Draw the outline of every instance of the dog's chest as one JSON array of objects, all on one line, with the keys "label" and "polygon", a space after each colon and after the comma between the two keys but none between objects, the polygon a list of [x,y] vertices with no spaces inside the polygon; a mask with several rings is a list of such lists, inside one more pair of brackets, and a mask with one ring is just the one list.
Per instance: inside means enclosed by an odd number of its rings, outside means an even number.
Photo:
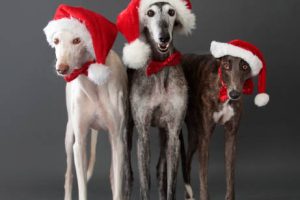
[{"label": "dog's chest", "polygon": [[229,102],[225,102],[221,107],[222,108],[218,111],[213,113],[213,119],[215,123],[219,123],[224,124],[230,120],[234,115],[235,114],[234,110],[232,106],[227,103]]}]

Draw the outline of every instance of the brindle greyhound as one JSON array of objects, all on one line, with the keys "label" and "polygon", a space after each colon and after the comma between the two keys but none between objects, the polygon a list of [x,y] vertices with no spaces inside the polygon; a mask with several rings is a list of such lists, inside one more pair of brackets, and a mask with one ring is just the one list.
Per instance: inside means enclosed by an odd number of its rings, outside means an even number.
[{"label": "brindle greyhound", "polygon": [[193,193],[190,184],[190,174],[192,157],[198,147],[200,164],[200,194],[201,200],[205,200],[209,199],[207,183],[209,144],[214,129],[217,124],[223,125],[225,130],[225,154],[226,176],[227,189],[226,192],[226,200],[234,200],[235,196],[234,189],[234,180],[237,133],[242,111],[242,103],[241,94],[251,94],[254,88],[254,85],[251,77],[258,75],[258,93],[255,98],[255,104],[259,107],[265,106],[269,101],[269,96],[266,92],[266,63],[262,53],[257,47],[245,41],[239,40],[233,40],[227,43],[213,41],[210,48],[212,55],[188,55],[184,56],[182,64],[189,88],[189,96],[186,120],[188,131],[188,148],[187,157],[185,157],[185,153],[182,133],[180,138],[182,145],[182,158],[184,179],[186,184],[186,199],[193,199]]},{"label": "brindle greyhound", "polygon": [[[227,189],[226,192],[226,200],[234,200],[234,178],[237,134],[242,110],[242,99],[240,98],[242,93],[244,82],[251,77],[251,70],[247,62],[238,57],[227,56],[217,59],[210,55],[185,55],[182,63],[189,88],[189,93],[188,108],[186,118],[186,122],[188,130],[188,147],[187,158],[183,153],[184,173],[184,178],[186,186],[186,199],[194,199],[190,184],[191,179],[190,175],[192,158],[197,148],[199,152],[200,168],[200,199],[205,200],[209,199],[207,183],[209,148],[210,139],[217,124],[223,125],[225,130],[225,154],[226,176]],[[221,82],[219,74],[221,70],[222,78],[228,89],[228,93],[229,99],[224,103],[219,102],[219,94],[221,86]]]},{"label": "brindle greyhound", "polygon": [[[150,179],[150,172],[149,168],[150,162],[150,153],[149,130],[150,126],[158,127],[160,132],[161,148],[159,161],[157,167],[157,176],[159,183],[159,198],[171,200],[175,198],[176,177],[177,173],[180,145],[179,133],[185,115],[187,99],[187,90],[186,81],[180,64],[177,65],[163,68],[161,71],[148,77],[146,74],[147,66],[137,70],[128,70],[128,74],[130,82],[130,100],[133,120],[138,131],[138,162],[141,187],[141,199],[145,200],[149,199]],[[146,42],[150,45],[152,52],[152,60],[157,61],[164,61],[177,51],[173,45],[173,29],[176,24],[176,11],[170,3],[158,2],[149,6],[144,26],[143,33]]]}]

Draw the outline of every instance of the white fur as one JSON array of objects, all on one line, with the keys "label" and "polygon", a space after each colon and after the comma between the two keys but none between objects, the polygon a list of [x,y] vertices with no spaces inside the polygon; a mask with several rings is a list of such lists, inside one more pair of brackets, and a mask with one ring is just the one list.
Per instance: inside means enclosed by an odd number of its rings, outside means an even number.
[{"label": "white fur", "polygon": [[185,200],[194,200],[193,195],[193,191],[191,185],[189,185],[185,184],[185,187],[186,191],[190,198],[188,199]]},{"label": "white fur", "polygon": [[91,64],[88,70],[88,75],[89,79],[97,85],[101,85],[105,83],[107,80],[111,72],[111,70],[108,66],[101,64]]},{"label": "white fur", "polygon": [[[106,59],[105,64],[95,64],[91,65],[88,71],[89,76],[80,76],[66,85],[66,93],[68,116],[68,123],[66,133],[66,138],[67,166],[65,182],[65,200],[72,200],[72,173],[73,157],[75,165],[78,184],[78,192],[79,200],[87,200],[87,182],[90,178],[92,174],[95,161],[95,152],[97,136],[96,132],[102,129],[108,130],[112,143],[112,172],[111,180],[113,193],[113,200],[121,200],[124,186],[122,181],[123,173],[125,146],[122,139],[126,131],[125,116],[127,97],[127,75],[124,67],[118,55],[111,50]],[[50,45],[55,48],[57,62],[55,67],[59,67],[61,63],[70,66],[70,71],[77,69],[84,63],[95,58],[95,54],[89,48],[91,41],[83,25],[74,19],[62,19],[59,23],[55,21],[50,22],[44,30]],[[86,165],[87,156],[86,149],[87,135],[90,129],[94,129],[91,144],[91,150],[89,166]],[[75,45],[71,43],[74,38],[80,37],[82,42]],[[57,37],[60,41],[58,44],[54,44],[52,40]]]},{"label": "white fur", "polygon": [[223,43],[214,41],[212,41],[210,50],[213,56],[217,58],[219,58],[228,55],[241,58],[244,60],[250,65],[251,69],[252,76],[254,76],[258,75],[263,66],[263,64],[261,60],[255,55],[250,51],[244,49],[237,46],[232,45],[227,43]]},{"label": "white fur", "polygon": [[96,160],[96,151],[98,135],[98,131],[93,129],[91,131],[91,138],[90,153],[90,157],[88,165],[87,174],[87,180],[88,182],[91,178],[93,174],[94,170],[94,168]]},{"label": "white fur", "polygon": [[[89,128],[97,131],[102,130],[108,130],[111,140],[112,150],[112,174],[111,179],[113,194],[113,200],[118,200],[122,198],[122,189],[124,188],[122,180],[123,175],[124,155],[124,146],[122,138],[126,129],[125,111],[126,107],[127,89],[127,78],[125,69],[120,60],[117,54],[111,51],[108,56],[105,64],[111,69],[110,77],[106,84],[100,86],[93,84],[87,77],[82,76],[67,84],[67,107],[69,120],[71,124],[75,138],[74,148],[73,148],[76,171],[78,183],[79,197],[80,200],[87,200],[87,181],[90,177],[92,173],[92,168],[85,166],[84,162],[86,155],[86,140]],[[95,135],[91,145],[92,151],[95,151]],[[94,163],[95,152],[92,152],[90,163]],[[69,188],[71,183],[70,180],[66,180],[66,188]],[[71,190],[69,189],[65,192],[71,192]],[[66,197],[71,197],[69,193]]]},{"label": "white fur", "polygon": [[268,104],[270,98],[268,94],[264,93],[259,93],[261,94],[256,95],[255,100],[255,104],[259,107],[260,107],[264,106]]},{"label": "white fur", "polygon": [[[71,19],[63,18],[63,19],[51,21],[44,30],[48,41],[51,46],[55,48],[57,61],[56,68],[58,69],[60,64],[66,64],[70,66],[70,72],[76,68],[79,68],[81,64],[77,62],[82,55],[82,49],[86,48],[92,58],[86,58],[86,60],[95,59],[95,56],[92,41],[90,34],[86,28],[84,24],[80,23],[77,19]],[[88,76],[91,81],[97,85],[101,85],[105,83],[109,76],[111,70],[107,66],[102,64],[97,63],[91,65],[88,70]],[[74,45],[70,42],[78,36],[81,40],[81,44]],[[58,38],[60,42],[56,46],[53,42],[54,38]]]},{"label": "white fur", "polygon": [[46,36],[47,40],[51,47],[55,48],[55,44],[53,43],[55,34],[59,33],[60,32],[67,32],[71,33],[76,36],[81,38],[85,43],[87,48],[91,54],[95,57],[95,54],[93,46],[92,38],[90,34],[85,25],[81,23],[81,22],[74,18],[62,18],[62,19],[50,21],[46,27],[44,28],[44,32]]},{"label": "white fur", "polygon": [[151,53],[151,49],[149,45],[139,39],[138,39],[133,42],[129,44],[125,44],[125,46],[123,50],[123,58],[124,64],[130,68],[134,69],[138,69],[144,67],[147,63],[150,57]]},{"label": "white fur", "polygon": [[139,15],[141,24],[144,25],[145,16],[148,9],[151,4],[159,2],[166,2],[173,6],[175,9],[177,13],[177,20],[181,23],[182,27],[179,29],[177,29],[177,32],[186,35],[190,34],[192,31],[196,26],[196,18],[195,16],[190,9],[187,8],[186,1],[180,0],[141,0],[140,6],[139,9]]},{"label": "white fur", "polygon": [[[215,122],[215,123],[219,123],[220,122],[220,123],[224,124],[231,119],[234,115],[235,114],[233,109],[228,103],[228,101],[226,102],[222,105],[222,109],[220,111],[216,112],[213,113],[213,118]],[[221,123],[220,120],[222,117],[222,119]]]}]

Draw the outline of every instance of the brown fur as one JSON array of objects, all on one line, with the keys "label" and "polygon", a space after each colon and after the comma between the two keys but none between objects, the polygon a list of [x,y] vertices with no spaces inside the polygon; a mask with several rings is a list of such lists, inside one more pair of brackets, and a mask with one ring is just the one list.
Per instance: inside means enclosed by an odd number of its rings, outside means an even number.
[{"label": "brown fur", "polygon": [[[199,172],[200,180],[200,194],[201,200],[209,200],[207,181],[209,152],[209,143],[215,127],[218,124],[223,125],[225,130],[225,157],[226,179],[227,188],[226,191],[226,200],[234,200],[234,177],[236,150],[236,141],[240,118],[242,111],[242,101],[240,97],[235,100],[229,100],[228,103],[234,110],[234,114],[229,120],[224,123],[222,117],[216,122],[213,117],[215,112],[219,112],[224,104],[219,101],[219,93],[221,84],[218,72],[219,67],[222,67],[222,77],[228,89],[228,92],[233,91],[241,95],[244,82],[250,77],[250,68],[246,62],[239,58],[228,56],[216,60],[212,55],[186,55],[183,59],[183,68],[189,86],[188,95],[189,95],[186,122],[188,130],[188,150],[186,158],[184,152],[186,151],[182,150],[183,160],[183,165],[184,177],[186,185],[190,185],[190,175],[192,158],[197,149],[199,153],[200,168]],[[188,191],[186,193],[186,199],[194,199]],[[225,70],[224,65],[229,66],[230,70]],[[243,69],[246,64],[248,69]]]}]

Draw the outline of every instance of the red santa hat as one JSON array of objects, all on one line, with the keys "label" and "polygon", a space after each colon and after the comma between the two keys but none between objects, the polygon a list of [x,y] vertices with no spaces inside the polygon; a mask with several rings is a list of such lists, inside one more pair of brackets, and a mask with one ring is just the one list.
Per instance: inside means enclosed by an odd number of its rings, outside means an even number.
[{"label": "red santa hat", "polygon": [[47,40],[52,47],[54,47],[54,38],[56,33],[60,32],[65,31],[73,33],[79,37],[86,43],[87,49],[95,59],[96,63],[90,65],[88,72],[88,76],[90,80],[99,85],[105,82],[108,78],[111,70],[105,64],[106,58],[112,47],[116,38],[118,32],[116,26],[111,22],[101,15],[81,7],[73,7],[66,5],[60,5],[57,10],[52,21],[50,21],[44,30]]},{"label": "red santa hat", "polygon": [[195,27],[195,23],[196,19],[194,14],[191,11],[192,6],[190,0],[131,0],[127,8],[120,13],[117,20],[117,26],[119,30],[124,36],[127,40],[129,44],[126,44],[123,50],[123,60],[125,64],[130,68],[136,69],[144,67],[149,59],[151,55],[151,51],[150,46],[143,41],[144,39],[140,37],[141,31],[144,27],[144,22],[147,10],[149,7],[151,5],[158,2],[164,2],[168,3],[174,7],[177,13],[177,21],[181,25],[174,28],[175,32],[177,32],[186,35],[190,34]]},{"label": "red santa hat", "polygon": [[[258,94],[255,98],[255,104],[260,107],[266,105],[269,101],[269,96],[266,92],[266,63],[262,53],[258,48],[251,44],[247,42],[240,40],[234,40],[227,43],[223,43],[214,41],[211,44],[211,49],[210,47],[211,52],[214,57],[219,58],[228,55],[241,58],[246,61],[249,65],[251,69],[252,76],[258,75]],[[245,88],[246,87],[253,87],[253,84],[245,84],[243,89],[250,91],[254,88]]]}]

